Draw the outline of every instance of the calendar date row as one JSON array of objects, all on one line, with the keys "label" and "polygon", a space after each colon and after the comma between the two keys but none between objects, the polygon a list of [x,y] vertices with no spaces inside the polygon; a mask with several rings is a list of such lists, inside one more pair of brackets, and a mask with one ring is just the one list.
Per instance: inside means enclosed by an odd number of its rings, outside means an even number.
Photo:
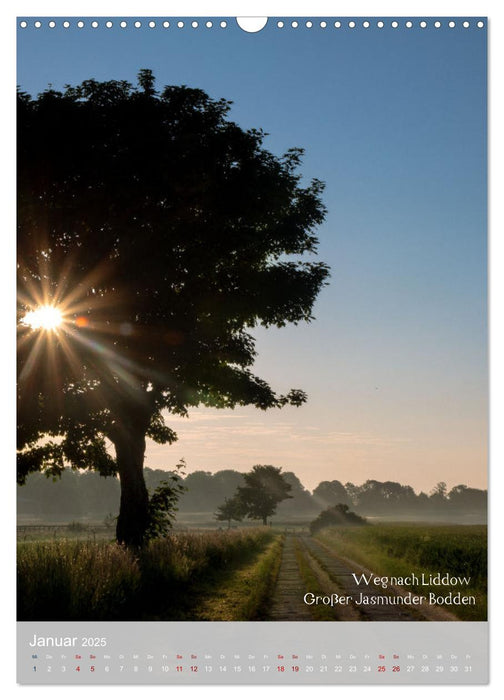
[{"label": "calendar date row", "polygon": [[74,666],[61,665],[33,666],[33,672],[60,673],[74,672],[81,673],[93,673],[100,671],[107,673],[113,672],[126,673],[198,674],[221,673],[279,673],[283,674],[314,673],[448,673],[472,673],[472,665],[440,665],[424,665],[408,664],[403,666],[399,665],[372,665],[368,664],[360,665],[356,664],[344,665],[339,664],[305,665],[271,665],[267,664],[259,665],[194,665],[186,666],[182,665],[170,666],[165,664],[144,666],[123,664],[99,666],[95,664],[89,665],[78,664]]}]

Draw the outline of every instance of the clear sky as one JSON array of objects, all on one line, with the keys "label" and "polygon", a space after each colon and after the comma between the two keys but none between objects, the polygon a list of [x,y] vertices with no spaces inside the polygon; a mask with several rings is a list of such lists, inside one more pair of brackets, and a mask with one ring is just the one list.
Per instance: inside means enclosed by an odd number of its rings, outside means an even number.
[{"label": "clear sky", "polygon": [[486,487],[487,391],[486,258],[486,28],[448,27],[445,18],[438,30],[430,19],[426,29],[398,27],[343,27],[278,28],[272,18],[259,34],[246,34],[231,19],[224,30],[214,18],[214,27],[158,26],[121,29],[115,19],[110,30],[99,17],[99,27],[63,28],[58,20],[55,29],[27,27],[18,31],[18,85],[34,95],[51,83],[55,89],[90,78],[132,80],[140,68],[153,68],[159,85],[183,83],[205,89],[212,97],[234,100],[231,117],[244,127],[262,127],[269,135],[265,145],[277,155],[295,145],[306,149],[302,173],[325,180],[328,217],[319,230],[319,257],[332,267],[331,283],[318,298],[313,324],[277,330],[259,330],[257,372],[281,392],[297,386],[309,392],[309,402],[302,408],[263,413],[251,408],[228,411],[194,410],[188,420],[168,420],[180,435],[174,447],[148,446],[146,466],[171,468],[183,455],[189,470],[231,468],[247,471],[255,463],[271,463],[295,472],[309,489],[325,478],[360,483],[368,478],[401,481],[428,492],[438,481]]}]

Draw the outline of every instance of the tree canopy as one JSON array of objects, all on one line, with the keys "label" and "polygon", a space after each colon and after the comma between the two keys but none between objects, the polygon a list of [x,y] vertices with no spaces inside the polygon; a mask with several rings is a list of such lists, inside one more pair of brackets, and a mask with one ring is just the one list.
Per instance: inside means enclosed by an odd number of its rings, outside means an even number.
[{"label": "tree canopy", "polygon": [[292,497],[290,493],[292,487],[281,472],[282,470],[271,465],[255,465],[249,473],[244,474],[245,485],[238,487],[236,496],[237,502],[241,505],[242,513],[252,519],[260,519],[266,526],[268,517],[272,516],[276,511],[277,505],[282,501]]},{"label": "tree canopy", "polygon": [[[177,435],[164,423],[162,411],[186,415],[189,407],[201,404],[222,408],[251,404],[261,409],[303,404],[307,396],[299,388],[280,395],[251,370],[256,354],[252,329],[311,320],[314,300],[329,276],[325,263],[303,257],[317,253],[316,227],[324,220],[323,184],[315,179],[305,185],[298,170],[303,152],[296,147],[277,157],[264,148],[265,133],[259,129],[244,129],[229,119],[230,101],[212,98],[200,89],[170,85],[157,92],[151,71],[141,70],[136,87],[125,81],[87,81],[59,92],[48,88],[35,99],[18,91],[18,277],[19,319],[40,306],[56,307],[62,314],[63,323],[50,332],[19,323],[18,365],[19,481],[37,469],[58,475],[66,466],[95,469],[104,474],[120,473],[121,505],[117,531],[119,541],[140,545],[149,526],[148,496],[142,473],[146,435],[160,443],[172,443]],[[108,451],[109,440],[115,447],[115,460]]]},{"label": "tree canopy", "polygon": [[[47,522],[69,521],[83,518],[94,523],[113,520],[119,511],[120,484],[117,478],[104,478],[96,471],[79,471],[65,469],[61,478],[48,479],[39,471],[28,476],[25,485],[18,487],[17,513],[24,522],[35,519]],[[467,517],[473,521],[485,521],[487,506],[487,491],[460,484],[452,488],[442,503],[422,491],[412,501],[405,490],[406,499],[386,500],[382,497],[381,504],[361,505],[357,496],[353,502],[346,494],[347,505],[361,515],[385,514],[399,516],[415,514],[420,519],[453,518],[458,522]],[[213,473],[201,471],[190,473],[178,482],[184,488],[177,502],[177,517],[189,522],[200,519],[200,514],[217,515],[223,502],[232,500],[238,486],[244,486],[243,474],[232,469]],[[331,503],[324,503],[304,488],[297,490],[294,484],[289,494],[293,497],[280,502],[277,509],[277,519],[282,521],[310,519]],[[147,467],[143,470],[148,491],[152,494],[168,479],[182,473],[176,469],[152,469]],[[287,482],[293,484],[292,472],[281,472]],[[366,489],[364,484],[354,488],[359,492]],[[339,502],[333,500],[332,506]],[[318,486],[313,493],[319,492]]]},{"label": "tree canopy", "polygon": [[244,511],[243,504],[237,494],[230,498],[226,498],[224,504],[220,505],[217,509],[215,516],[217,521],[224,521],[228,522],[228,529],[230,528],[232,520],[237,521],[242,521],[244,516]]}]

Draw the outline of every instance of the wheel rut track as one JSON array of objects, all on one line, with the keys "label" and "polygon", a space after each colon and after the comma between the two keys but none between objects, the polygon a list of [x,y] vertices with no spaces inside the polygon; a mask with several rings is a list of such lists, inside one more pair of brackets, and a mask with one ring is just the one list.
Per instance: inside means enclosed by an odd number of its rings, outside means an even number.
[{"label": "wheel rut track", "polygon": [[357,584],[352,574],[357,572],[352,571],[346,562],[333,554],[311,537],[299,537],[303,545],[322,566],[326,570],[330,577],[345,593],[353,598],[353,605],[359,612],[363,620],[374,621],[416,621],[425,619],[420,612],[411,609],[407,609],[393,603],[358,605],[355,601],[360,599],[361,594],[365,596],[394,596],[394,592],[390,589],[384,589],[363,583]]},{"label": "wheel rut track", "polygon": [[[426,619],[419,611],[390,603],[358,605],[355,601],[360,599],[360,595],[369,596],[395,596],[392,589],[385,590],[371,585],[357,584],[352,574],[357,572],[352,570],[349,564],[330,551],[311,537],[287,534],[285,538],[279,572],[268,613],[265,619],[275,621],[310,621],[314,619],[310,611],[310,606],[304,602],[304,595],[309,591],[300,572],[296,556],[296,547],[300,545],[302,550],[310,555],[325,572],[334,584],[334,590],[343,595],[352,596],[353,600],[350,605],[361,620],[366,621],[417,621]],[[341,605],[341,612],[348,611],[349,607]],[[343,614],[341,619],[350,619]],[[336,614],[340,606],[336,606]],[[309,557],[304,558],[309,562]]]}]

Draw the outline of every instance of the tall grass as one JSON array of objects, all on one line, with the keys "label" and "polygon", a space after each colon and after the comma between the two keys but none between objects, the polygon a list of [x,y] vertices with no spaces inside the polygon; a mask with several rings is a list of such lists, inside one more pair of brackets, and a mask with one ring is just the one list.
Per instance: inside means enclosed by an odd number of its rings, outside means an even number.
[{"label": "tall grass", "polygon": [[284,535],[276,535],[271,542],[267,543],[260,551],[253,551],[242,560],[242,565],[227,575],[218,577],[217,585],[205,587],[208,593],[202,595],[194,611],[195,618],[199,620],[257,620],[263,617],[274,590],[280,565]]},{"label": "tall grass", "polygon": [[113,543],[64,541],[40,542],[26,542],[18,544],[18,620],[107,620],[138,619],[177,619],[189,605],[202,580],[212,581],[218,571],[233,570],[250,552],[261,551],[272,538],[272,532],[266,529],[259,528],[236,531],[174,534],[152,542],[139,554]]},{"label": "tall grass", "polygon": [[18,566],[18,620],[87,620],[120,619],[130,603],[135,599],[141,585],[141,575],[138,561],[127,549],[115,544],[58,540],[51,542],[23,543],[18,546],[17,562]]}]

